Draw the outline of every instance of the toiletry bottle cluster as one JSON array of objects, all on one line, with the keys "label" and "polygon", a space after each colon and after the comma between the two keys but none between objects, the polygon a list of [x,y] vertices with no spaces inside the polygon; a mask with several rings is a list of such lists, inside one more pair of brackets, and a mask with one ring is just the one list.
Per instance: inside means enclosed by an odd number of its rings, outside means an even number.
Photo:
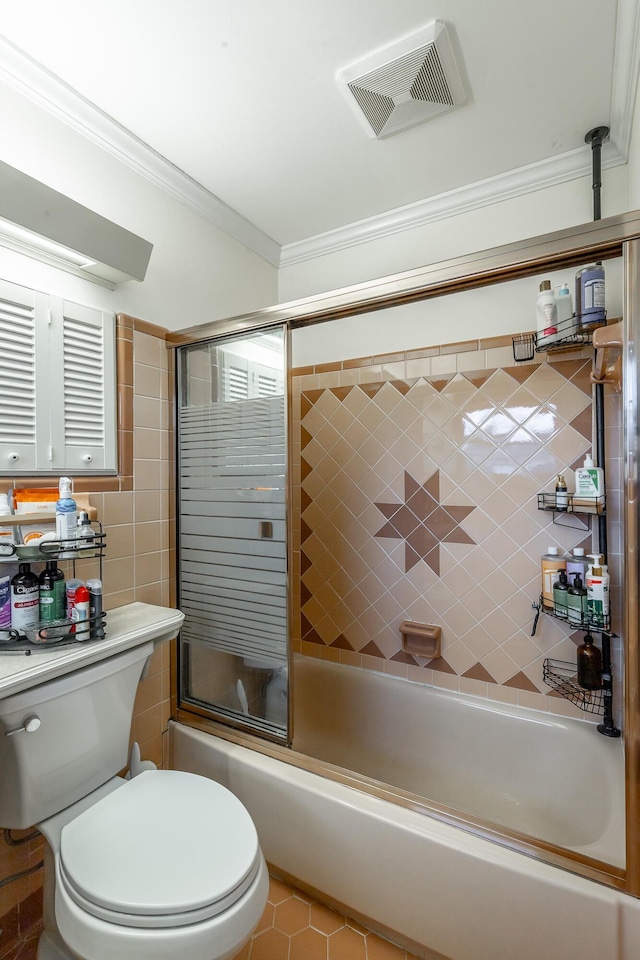
[{"label": "toiletry bottle cluster", "polygon": [[583,549],[575,548],[570,555],[561,555],[558,547],[550,547],[541,559],[542,575],[542,603],[545,609],[577,628],[588,626],[597,630],[607,630],[609,626],[609,574],[603,555],[593,554],[586,556]]},{"label": "toiletry bottle cluster", "polygon": [[[21,562],[15,576],[3,576],[0,566],[0,630],[14,630],[23,635],[27,629],[60,621],[71,621],[70,632],[75,633],[78,640],[100,639],[105,636],[103,627],[102,582],[98,577],[85,582],[74,577],[66,581],[64,573],[58,566],[57,559],[49,559],[39,575],[31,570],[31,563]],[[55,530],[38,529],[36,537],[25,536],[24,543],[30,547],[48,541],[60,560],[77,556],[77,546],[93,544],[96,534],[92,528],[86,511],[77,512],[77,505],[71,495],[72,481],[64,476],[59,483],[59,497],[55,506]],[[8,543],[13,547],[21,541],[19,525],[2,524],[2,518],[12,514],[7,493],[1,493],[0,498],[0,543]],[[44,528],[47,523],[37,525]]]},{"label": "toiletry bottle cluster", "polygon": [[23,635],[28,629],[61,621],[71,621],[70,628],[78,640],[101,639],[105,635],[101,620],[102,614],[102,582],[98,577],[85,581],[75,578],[65,581],[63,570],[59,568],[56,560],[48,560],[44,570],[38,575],[32,571],[30,563],[20,562],[18,572],[11,578],[0,578],[0,630],[12,629]]},{"label": "toiletry bottle cluster", "polygon": [[[575,493],[570,491],[564,474],[559,474],[556,481],[552,505],[554,510],[558,512],[568,511],[577,512],[603,513],[605,504],[604,470],[595,464],[590,453],[585,456],[584,464],[575,470]],[[548,499],[544,502],[548,506]]]},{"label": "toiletry bottle cluster", "polygon": [[552,345],[557,342],[587,342],[592,329],[606,323],[605,298],[605,283],[604,268],[600,262],[583,268],[576,273],[574,289],[575,308],[572,302],[572,296],[568,284],[564,283],[554,290],[550,280],[543,280],[540,284],[536,307],[536,321],[538,345],[543,347]]},{"label": "toiletry bottle cluster", "polygon": [[[58,499],[55,503],[55,523],[46,519],[34,526],[30,524],[23,525],[3,523],[2,517],[13,516],[8,493],[0,493],[0,545],[5,544],[12,546],[22,544],[35,547],[42,543],[60,543],[66,552],[58,555],[63,559],[76,557],[75,550],[92,546],[96,540],[96,533],[92,527],[87,511],[83,510],[78,511],[76,501],[71,497],[72,482],[69,478],[63,477],[59,481]],[[16,517],[21,513],[21,507],[26,507],[26,512],[39,511],[47,508],[52,509],[54,505],[30,499],[25,500],[19,499]],[[16,494],[16,499],[22,494],[27,495],[38,491],[21,491]],[[98,535],[97,542],[101,541]]]}]

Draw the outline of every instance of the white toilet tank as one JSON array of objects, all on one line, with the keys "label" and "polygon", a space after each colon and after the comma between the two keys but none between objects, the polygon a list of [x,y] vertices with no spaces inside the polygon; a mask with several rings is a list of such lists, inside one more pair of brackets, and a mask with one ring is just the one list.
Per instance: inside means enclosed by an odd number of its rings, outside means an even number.
[{"label": "white toilet tank", "polygon": [[[138,682],[147,659],[153,652],[153,642],[147,642],[137,647],[53,680],[0,700],[0,827],[22,829],[37,824],[85,796],[126,767],[133,708]],[[39,722],[27,723],[32,718]]]}]

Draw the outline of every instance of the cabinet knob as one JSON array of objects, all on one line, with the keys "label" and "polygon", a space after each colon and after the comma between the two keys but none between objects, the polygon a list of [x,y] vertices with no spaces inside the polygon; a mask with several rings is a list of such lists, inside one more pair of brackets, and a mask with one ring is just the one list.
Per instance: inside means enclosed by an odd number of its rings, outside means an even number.
[{"label": "cabinet knob", "polygon": [[16,462],[20,459],[20,455],[17,452],[13,452],[9,454],[8,455],[7,459],[12,462]]},{"label": "cabinet knob", "polygon": [[87,453],[88,454],[83,455],[82,459],[86,464],[91,463],[93,458],[92,455]]}]

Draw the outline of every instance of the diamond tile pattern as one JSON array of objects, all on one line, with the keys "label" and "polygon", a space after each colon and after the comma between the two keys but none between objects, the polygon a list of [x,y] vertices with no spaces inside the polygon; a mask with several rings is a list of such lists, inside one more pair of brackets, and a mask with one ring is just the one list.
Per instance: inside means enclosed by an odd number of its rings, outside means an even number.
[{"label": "diamond tile pattern", "polygon": [[[539,594],[540,555],[552,544],[564,550],[591,543],[587,529],[553,524],[553,515],[537,511],[537,492],[553,489],[557,473],[569,473],[591,448],[591,359],[583,358],[483,370],[485,354],[478,350],[477,362],[467,361],[472,373],[398,380],[368,380],[361,370],[361,383],[342,385],[340,371],[323,375],[325,389],[301,390],[301,420],[292,426],[301,443],[301,481],[294,527],[299,533],[301,572],[298,649],[312,653],[305,643],[333,652],[331,657],[384,671],[386,662],[406,664],[411,678],[432,682],[434,673],[478,682],[474,692],[490,696],[492,684],[541,694],[545,709],[554,709],[542,680],[543,657],[571,658],[574,643],[561,623],[542,617],[535,640],[530,637],[533,615],[530,604]],[[398,625],[406,618],[441,625],[443,634],[442,661],[431,661],[403,653]]]}]

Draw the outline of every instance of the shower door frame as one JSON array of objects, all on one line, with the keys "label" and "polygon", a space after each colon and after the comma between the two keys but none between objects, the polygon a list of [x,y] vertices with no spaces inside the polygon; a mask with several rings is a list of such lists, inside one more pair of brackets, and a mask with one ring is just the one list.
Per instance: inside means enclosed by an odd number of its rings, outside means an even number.
[{"label": "shower door frame", "polygon": [[[454,811],[447,812],[426,801],[423,811],[518,851],[640,897],[640,651],[638,597],[640,517],[637,468],[639,453],[637,400],[640,389],[640,210],[631,212],[356,285],[175,332],[167,335],[167,344],[173,347],[284,323],[293,328],[371,312],[560,269],[580,266],[588,262],[622,257],[624,265],[624,370],[623,405],[625,562],[623,571],[624,711],[626,821],[626,869],[599,866],[562,848],[552,848],[541,842],[526,842],[509,832],[490,828]],[[177,703],[175,714],[177,721],[226,736],[267,754],[275,749],[253,737],[225,732],[223,728]],[[285,750],[277,750],[277,757],[339,780],[346,779],[341,773],[323,771],[318,763]],[[360,788],[380,796],[381,790],[362,779]],[[346,778],[353,786],[357,776],[350,774]],[[398,792],[395,802],[404,803]]]},{"label": "shower door frame", "polygon": [[[220,722],[231,728],[283,745],[290,745],[292,738],[293,708],[292,673],[292,652],[289,640],[292,611],[291,590],[291,564],[292,550],[290,512],[292,482],[291,471],[289,426],[291,421],[290,372],[290,330],[286,322],[266,325],[260,324],[234,331],[197,337],[185,343],[168,343],[172,347],[193,346],[201,344],[232,342],[236,336],[250,335],[275,326],[282,327],[285,395],[284,400],[285,493],[285,519],[286,539],[284,572],[286,597],[285,611],[287,635],[287,718],[286,729],[282,735],[264,728],[258,733],[250,721],[221,712],[213,704],[202,708],[196,702],[182,700],[182,684],[187,672],[181,658],[182,643],[179,639],[175,646],[175,655],[172,664],[172,714],[174,718],[180,709],[184,709],[192,716],[198,716],[211,723]],[[175,473],[176,527],[176,597],[178,606],[180,599],[179,553],[180,533],[180,496],[177,464],[180,456],[179,394],[183,385],[183,378],[179,370],[180,350],[175,348],[174,379],[174,426],[176,469]]]}]

